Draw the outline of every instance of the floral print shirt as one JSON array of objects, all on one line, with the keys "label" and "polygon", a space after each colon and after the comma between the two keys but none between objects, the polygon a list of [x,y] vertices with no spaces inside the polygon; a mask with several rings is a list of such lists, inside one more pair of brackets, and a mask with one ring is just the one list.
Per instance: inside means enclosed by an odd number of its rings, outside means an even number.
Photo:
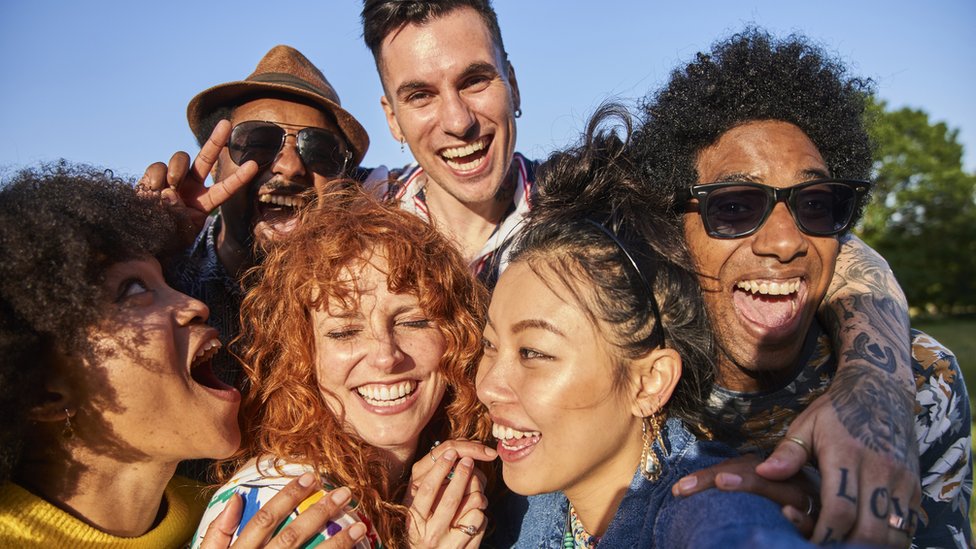
[{"label": "floral print shirt", "polygon": [[[971,449],[971,430],[972,420],[968,393],[956,358],[951,351],[923,332],[911,330],[912,367],[916,384],[915,433],[919,451],[922,492],[922,513],[912,547],[973,547],[972,525],[969,520],[969,504],[973,486],[973,473]],[[835,375],[837,366],[828,337],[815,322],[804,347],[803,356],[808,357],[793,379],[779,389],[764,393],[743,394],[716,387],[710,396],[706,411],[713,423],[725,427],[721,433],[714,433],[714,438],[738,445],[740,451],[768,454],[785,434],[791,422],[815,399],[824,393]]]}]

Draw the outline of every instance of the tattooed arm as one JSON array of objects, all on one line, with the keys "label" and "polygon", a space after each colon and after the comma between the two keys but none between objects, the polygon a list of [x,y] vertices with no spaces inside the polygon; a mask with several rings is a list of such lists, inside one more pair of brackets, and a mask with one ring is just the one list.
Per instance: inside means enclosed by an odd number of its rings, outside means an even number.
[{"label": "tattooed arm", "polygon": [[[899,545],[907,544],[906,533],[889,525],[891,514],[915,524],[921,495],[918,467],[918,449],[914,434],[914,383],[911,368],[909,326],[906,300],[884,259],[858,239],[852,236],[844,238],[833,281],[819,313],[831,336],[838,364],[836,375],[827,392],[811,404],[794,422],[774,453],[756,469],[760,475],[778,481],[794,474],[809,457],[816,460],[822,476],[821,510],[812,539],[819,543],[842,540]],[[813,456],[808,456],[806,449],[789,438],[799,439],[810,445]]]}]

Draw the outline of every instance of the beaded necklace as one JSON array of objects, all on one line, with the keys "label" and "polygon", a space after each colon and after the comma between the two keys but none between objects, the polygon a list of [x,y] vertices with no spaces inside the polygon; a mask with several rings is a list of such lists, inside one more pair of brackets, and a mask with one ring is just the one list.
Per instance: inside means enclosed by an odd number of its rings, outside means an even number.
[{"label": "beaded necklace", "polygon": [[562,545],[563,549],[595,549],[600,541],[600,537],[591,535],[586,531],[574,509],[570,502],[567,512],[566,523],[566,527],[564,532]]}]

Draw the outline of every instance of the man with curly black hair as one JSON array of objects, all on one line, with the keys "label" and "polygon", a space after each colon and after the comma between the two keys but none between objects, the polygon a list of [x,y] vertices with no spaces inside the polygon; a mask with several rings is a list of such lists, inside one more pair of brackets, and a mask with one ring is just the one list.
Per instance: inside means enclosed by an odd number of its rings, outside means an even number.
[{"label": "man with curly black hair", "polygon": [[[743,449],[776,450],[762,465],[740,460],[685,479],[674,490],[685,495],[709,486],[756,491],[793,506],[785,512],[804,528],[811,528],[817,505],[811,497],[805,511],[783,482],[814,457],[822,477],[820,511],[812,536],[816,542],[846,540],[904,546],[911,539],[916,547],[966,547],[972,538],[967,509],[972,486],[969,401],[956,360],[951,352],[923,333],[909,330],[900,292],[883,262],[862,253],[849,256],[842,267],[839,249],[865,246],[848,233],[867,197],[872,159],[863,113],[871,82],[847,76],[844,66],[801,37],[778,40],[754,28],[728,39],[673,73],[667,86],[641,104],[644,118],[631,152],[645,180],[648,200],[668,205],[684,234],[699,273],[719,350],[719,375],[709,405],[715,436]],[[856,282],[872,286],[816,317],[817,307],[832,295],[835,269],[861,274]],[[850,343],[838,345],[824,336],[824,327],[835,329],[844,322]]]}]

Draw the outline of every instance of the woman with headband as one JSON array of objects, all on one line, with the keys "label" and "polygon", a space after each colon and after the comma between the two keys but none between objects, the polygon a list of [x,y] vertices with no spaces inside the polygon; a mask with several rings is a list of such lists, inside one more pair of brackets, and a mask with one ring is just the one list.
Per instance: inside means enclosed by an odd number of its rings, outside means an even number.
[{"label": "woman with headband", "polygon": [[699,288],[677,231],[664,217],[642,207],[623,154],[626,145],[612,132],[599,131],[608,123],[619,122],[630,129],[624,110],[607,105],[591,121],[585,142],[579,148],[553,156],[540,176],[542,192],[535,210],[492,296],[477,379],[478,397],[488,408],[507,487],[531,498],[520,528],[518,547],[723,547],[782,542],[806,544],[774,503],[755,495],[712,490],[680,500],[671,495],[671,485],[683,475],[733,455],[728,447],[697,439],[698,413],[713,378],[712,346]]}]

